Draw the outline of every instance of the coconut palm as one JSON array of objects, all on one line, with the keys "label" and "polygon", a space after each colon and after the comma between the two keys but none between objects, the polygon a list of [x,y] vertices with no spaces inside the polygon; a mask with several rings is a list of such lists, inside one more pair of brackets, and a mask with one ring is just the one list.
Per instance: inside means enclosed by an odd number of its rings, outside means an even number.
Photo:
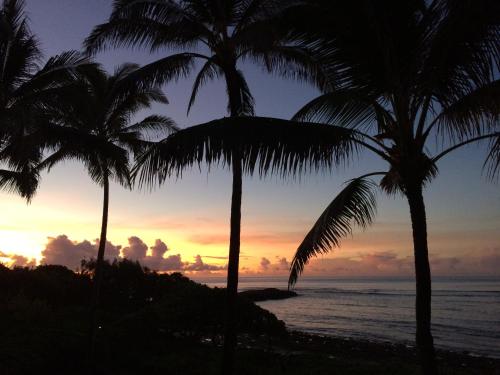
[{"label": "coconut palm", "polygon": [[[488,140],[492,143],[486,165],[492,177],[498,174],[500,157],[500,82],[497,78],[500,66],[500,5],[498,1],[440,0],[430,1],[360,0],[350,2],[320,1],[312,36],[304,29],[304,41],[326,59],[337,86],[310,102],[296,115],[295,119],[333,124],[357,131],[357,135],[367,144],[364,148],[387,163],[387,169],[379,173],[371,173],[350,181],[325,210],[299,246],[292,262],[289,283],[293,285],[311,257],[340,246],[341,239],[352,232],[354,226],[364,227],[372,223],[375,212],[375,191],[378,187],[387,194],[402,194],[409,204],[413,235],[416,283],[416,345],[424,374],[436,374],[436,367],[431,324],[431,274],[428,256],[427,229],[423,190],[437,175],[440,161],[454,151],[470,144]],[[431,147],[440,150],[431,154]],[[377,183],[372,179],[380,176]]]},{"label": "coconut palm", "polygon": [[159,88],[143,84],[137,74],[138,66],[133,64],[123,64],[117,68],[113,75],[108,75],[99,69],[95,69],[69,90],[61,105],[52,108],[52,123],[42,129],[45,145],[54,152],[41,163],[40,168],[51,168],[58,162],[71,159],[81,161],[85,166],[92,180],[103,188],[103,206],[101,230],[95,270],[93,293],[91,304],[91,317],[90,356],[93,357],[97,333],[98,307],[107,235],[110,181],[112,180],[125,187],[131,188],[130,169],[130,153],[138,153],[148,145],[147,132],[153,132],[152,136],[160,136],[176,128],[169,118],[153,115],[133,124],[133,118],[141,111],[149,108],[153,102],[167,103],[167,99]]},{"label": "coconut palm", "polygon": [[42,155],[40,147],[24,137],[36,130],[38,125],[47,121],[47,103],[55,103],[60,89],[71,83],[85,68],[90,66],[85,58],[74,52],[68,52],[49,59],[45,64],[41,65],[42,56],[37,39],[29,29],[28,21],[24,12],[24,0],[4,0],[0,5],[0,163],[8,169],[0,169],[0,188],[16,193],[29,200],[37,190],[39,174],[36,166]]},{"label": "coconut palm", "polygon": [[[148,47],[151,51],[167,50],[173,48],[189,51],[167,56],[142,68],[142,72],[153,82],[163,82],[190,74],[198,60],[203,64],[196,76],[188,108],[188,112],[194,103],[200,87],[212,80],[221,78],[225,80],[229,102],[228,111],[231,117],[254,114],[254,101],[243,73],[238,68],[238,63],[247,60],[255,62],[268,70],[289,78],[307,79],[318,84],[322,84],[322,75],[317,63],[310,56],[307,49],[290,44],[290,33],[277,27],[279,16],[283,10],[291,5],[294,1],[256,0],[178,0],[118,0],[107,23],[97,26],[86,41],[87,49],[94,53],[107,47],[132,46]],[[240,151],[234,148],[231,152],[231,164],[233,177],[232,188],[227,294],[226,330],[224,344],[224,373],[231,373],[236,342],[235,320],[240,242],[242,183],[242,165]]]}]

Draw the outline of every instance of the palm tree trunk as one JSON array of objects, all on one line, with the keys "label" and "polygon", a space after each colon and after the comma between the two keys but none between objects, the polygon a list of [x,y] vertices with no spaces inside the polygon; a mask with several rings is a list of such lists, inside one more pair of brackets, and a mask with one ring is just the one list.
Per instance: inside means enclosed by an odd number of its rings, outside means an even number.
[{"label": "palm tree trunk", "polygon": [[232,374],[234,369],[234,360],[237,342],[237,299],[239,258],[240,248],[241,214],[242,186],[242,172],[241,157],[239,151],[235,150],[232,155],[232,169],[233,175],[231,208],[230,231],[229,258],[228,266],[227,285],[226,291],[227,295],[225,323],[224,348],[223,373],[225,375]]},{"label": "palm tree trunk", "polygon": [[416,342],[418,358],[424,375],[432,375],[437,374],[434,345],[431,330],[431,274],[428,256],[427,231],[425,206],[423,197],[421,184],[408,188],[406,194],[410,209],[413,235],[416,284]]},{"label": "palm tree trunk", "polygon": [[89,360],[91,363],[94,361],[95,351],[98,329],[98,309],[100,292],[103,276],[103,271],[104,257],[107,233],[109,198],[109,179],[105,175],[103,183],[103,208],[101,230],[98,253],[95,267],[95,271],[92,295],[90,317],[91,315],[91,320],[89,340]]},{"label": "palm tree trunk", "polygon": [[[222,367],[222,375],[232,375],[234,371],[234,366],[237,341],[237,300],[240,246],[241,220],[242,184],[242,167],[241,152],[236,149],[232,151],[232,173],[233,177],[232,186],[231,214],[230,223],[230,237],[226,296],[225,326],[224,337],[224,351]],[[239,89],[236,78],[236,66],[234,64],[225,71],[226,82],[229,96],[230,116],[235,117],[239,116],[241,105]]]}]

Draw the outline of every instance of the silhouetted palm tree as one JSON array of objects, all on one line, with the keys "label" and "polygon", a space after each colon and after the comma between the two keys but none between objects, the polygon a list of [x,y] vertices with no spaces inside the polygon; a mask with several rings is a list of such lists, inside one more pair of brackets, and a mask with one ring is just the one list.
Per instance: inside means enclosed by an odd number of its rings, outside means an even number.
[{"label": "silhouetted palm tree", "polygon": [[60,90],[75,79],[78,72],[88,65],[86,59],[74,52],[65,53],[48,60],[44,66],[40,65],[42,57],[37,38],[29,30],[28,21],[24,12],[24,0],[3,0],[0,6],[0,163],[8,169],[0,169],[0,188],[16,193],[29,200],[34,194],[38,185],[38,175],[37,165],[42,155],[41,147],[25,137],[37,130],[37,126],[48,121],[47,105],[55,102]]},{"label": "silhouetted palm tree", "polygon": [[132,64],[123,64],[110,76],[97,68],[67,92],[67,97],[62,99],[62,105],[52,109],[53,123],[43,129],[44,142],[55,151],[41,163],[40,167],[49,169],[60,161],[74,159],[83,162],[92,180],[103,187],[103,207],[101,231],[95,271],[93,293],[91,304],[91,317],[90,356],[92,360],[97,332],[98,308],[107,233],[109,198],[109,184],[112,179],[123,186],[131,187],[129,152],[140,153],[148,143],[144,133],[153,131],[156,137],[176,128],[169,118],[156,115],[152,115],[137,123],[132,123],[132,119],[142,110],[149,108],[153,102],[167,103],[167,99],[159,88],[143,84],[137,72],[139,66]]},{"label": "silhouetted palm tree", "polygon": [[[430,308],[431,286],[428,256],[423,188],[437,173],[437,162],[447,154],[465,145],[490,139],[492,143],[486,166],[491,177],[498,175],[500,162],[500,135],[498,127],[500,82],[494,78],[498,68],[498,28],[496,2],[484,2],[480,8],[473,2],[437,1],[431,4],[391,1],[378,2],[360,1],[350,5],[343,2],[325,2],[334,7],[337,23],[328,22],[333,15],[323,8],[319,20],[324,19],[328,23],[309,24],[314,34],[307,32],[304,38],[324,58],[329,59],[330,73],[338,85],[310,103],[296,116],[297,120],[315,120],[333,125],[290,122],[275,119],[242,117],[219,120],[182,130],[160,143],[152,156],[143,158],[145,171],[160,173],[156,176],[146,173],[141,177],[151,184],[154,178],[162,179],[200,161],[230,163],[232,150],[239,149],[243,162],[243,169],[249,172],[294,174],[306,168],[328,168],[349,160],[361,150],[367,150],[387,162],[389,167],[387,171],[371,173],[352,180],[327,208],[300,246],[293,261],[290,280],[292,286],[311,257],[339,245],[342,238],[351,232],[354,225],[364,227],[372,222],[375,211],[375,196],[373,190],[377,185],[369,178],[381,174],[380,188],[389,193],[403,193],[409,202],[414,238],[417,285],[417,345],[424,373],[436,372],[432,337],[430,331]],[[428,155],[427,146],[435,133],[442,149],[434,155]],[[470,14],[481,21],[469,23]]]},{"label": "silhouetted palm tree", "polygon": [[[423,189],[438,173],[438,162],[451,152],[466,145],[490,139],[492,147],[487,159],[491,176],[498,173],[500,150],[499,124],[500,104],[500,82],[497,78],[500,66],[500,5],[499,1],[443,0],[428,1],[360,0],[351,2],[333,1],[319,1],[319,10],[315,15],[316,23],[310,26],[316,33],[312,37],[304,27],[305,41],[327,60],[336,87],[309,103],[296,115],[295,119],[333,124],[355,130],[366,144],[364,148],[387,163],[387,171],[362,176],[351,181],[324,211],[298,248],[292,263],[289,284],[293,285],[311,257],[339,246],[342,238],[351,233],[353,225],[364,227],[372,223],[375,212],[375,189],[379,187],[388,194],[402,194],[408,201],[413,231],[416,283],[416,343],[424,374],[436,374],[435,356],[431,328],[431,272],[429,267],[426,218]],[[434,154],[429,153],[430,144],[442,149]],[[368,177],[377,175],[382,177],[378,184]]]},{"label": "silhouetted palm tree", "polygon": [[[165,0],[118,0],[107,23],[97,26],[85,44],[90,51],[95,52],[109,46],[136,46],[147,47],[154,51],[171,48],[188,50],[195,48],[196,52],[184,52],[166,57],[141,68],[152,82],[163,82],[190,74],[197,60],[204,62],[196,77],[188,107],[188,112],[194,102],[200,87],[209,81],[219,78],[225,79],[229,102],[228,110],[231,117],[253,114],[254,100],[242,72],[236,67],[241,60],[253,61],[269,70],[290,78],[306,79],[322,84],[322,75],[317,63],[312,59],[306,48],[290,44],[289,33],[277,27],[280,13],[295,1],[255,0],[181,0],[177,1]],[[229,260],[228,264],[226,329],[224,344],[224,373],[232,373],[234,353],[236,345],[235,311],[238,282],[238,269],[240,246],[242,183],[242,166],[240,150],[232,149],[230,162],[233,174],[230,229]]]}]

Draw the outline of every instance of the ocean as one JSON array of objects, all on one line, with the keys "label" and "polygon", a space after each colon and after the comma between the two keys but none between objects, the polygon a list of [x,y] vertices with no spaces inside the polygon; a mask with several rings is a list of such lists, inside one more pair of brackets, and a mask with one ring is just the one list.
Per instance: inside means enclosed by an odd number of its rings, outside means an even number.
[{"label": "ocean", "polygon": [[[413,279],[346,279],[304,278],[299,280],[295,290],[300,296],[284,300],[258,302],[260,306],[272,312],[291,329],[311,333],[374,341],[397,342],[409,345],[414,345],[415,323],[414,305],[415,301],[415,285]],[[500,279],[484,278],[477,279],[465,278],[433,278],[432,330],[436,347],[450,350],[491,357],[500,358]],[[287,289],[287,280],[283,278],[245,277],[240,279],[239,290],[270,288]],[[211,286],[225,287],[225,280],[222,279],[196,280]]]}]

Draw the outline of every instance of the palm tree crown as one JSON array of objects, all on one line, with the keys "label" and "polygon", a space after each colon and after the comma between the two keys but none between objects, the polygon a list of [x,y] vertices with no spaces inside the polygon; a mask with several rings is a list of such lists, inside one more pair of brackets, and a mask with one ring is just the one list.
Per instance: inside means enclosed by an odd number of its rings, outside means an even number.
[{"label": "palm tree crown", "polygon": [[[161,83],[182,76],[187,76],[194,68],[196,60],[201,60],[203,64],[195,79],[189,104],[188,111],[194,103],[200,87],[210,81],[225,76],[230,76],[236,88],[236,94],[230,96],[229,100],[234,102],[233,114],[244,115],[253,114],[253,98],[242,72],[235,67],[238,61],[251,60],[271,71],[289,78],[307,79],[321,85],[323,81],[323,76],[318,63],[311,58],[307,48],[293,44],[293,39],[288,31],[277,27],[280,13],[295,2],[289,2],[270,0],[234,1],[224,0],[183,0],[177,1],[165,0],[145,1],[120,0],[114,2],[114,9],[107,23],[97,26],[86,41],[87,50],[96,52],[107,47],[132,46],[148,47],[152,52],[164,49],[175,49],[188,50],[196,48],[196,52],[184,52],[165,57],[142,68],[142,73],[150,81]],[[232,88],[228,86],[228,94]]]},{"label": "palm tree crown", "polygon": [[24,0],[4,0],[0,6],[0,162],[9,169],[0,169],[0,188],[15,192],[28,200],[33,196],[38,185],[38,173],[37,164],[42,156],[42,149],[24,136],[35,132],[39,125],[48,121],[47,105],[56,103],[62,88],[71,83],[77,75],[90,66],[86,58],[75,52],[68,52],[49,59],[45,64],[41,65],[42,56],[37,39],[30,30],[24,10]]},{"label": "palm tree crown", "polygon": [[[352,231],[353,225],[366,226],[372,222],[375,211],[374,189],[378,186],[368,178],[377,175],[383,176],[377,185],[388,194],[400,193],[407,197],[411,216],[415,259],[416,287],[417,346],[424,374],[436,374],[433,342],[431,331],[431,275],[428,257],[427,230],[423,188],[438,174],[438,162],[452,151],[471,143],[490,140],[490,151],[485,163],[492,178],[498,173],[500,158],[500,81],[498,77],[500,65],[500,6],[497,1],[441,0],[431,1],[359,0],[347,3],[339,1],[317,1],[319,13],[311,10],[317,20],[311,33],[302,29],[303,42],[327,61],[332,88],[308,104],[296,115],[295,119],[321,122],[352,129],[359,138],[356,143],[387,162],[387,170],[362,176],[351,181],[325,210],[298,248],[292,263],[289,283],[293,285],[311,257],[339,246],[341,239]],[[428,147],[433,139],[439,151],[432,155]]]},{"label": "palm tree crown", "polygon": [[144,85],[136,74],[139,67],[133,64],[123,64],[110,76],[96,68],[69,91],[61,106],[51,109],[53,117],[52,123],[43,129],[46,145],[56,151],[43,161],[43,167],[51,167],[57,162],[67,159],[76,159],[82,161],[86,167],[91,178],[101,186],[105,178],[112,179],[125,186],[130,187],[130,151],[137,154],[150,144],[144,136],[148,134],[158,136],[176,128],[173,121],[163,116],[153,115],[133,124],[133,118],[142,110],[149,108],[153,102],[168,103],[167,99],[159,88]]},{"label": "palm tree crown", "polygon": [[[486,1],[479,8],[476,2],[440,0],[428,4],[420,1],[402,2],[388,0],[375,4],[371,1],[360,0],[351,4],[330,3],[320,10],[328,25],[317,23],[322,39],[306,38],[308,44],[329,61],[331,77],[338,85],[304,106],[296,115],[294,119],[325,123],[352,129],[367,150],[387,162],[388,171],[377,173],[382,176],[380,187],[387,193],[407,193],[415,184],[422,186],[437,175],[439,160],[450,152],[466,144],[492,139],[492,147],[487,159],[491,177],[498,171],[498,147],[500,104],[500,80],[496,79],[500,65],[500,26],[497,14],[498,2]],[[317,222],[326,229],[306,238],[315,238],[314,244],[306,241],[313,252],[307,252],[307,258],[318,251],[329,251],[350,229],[328,235],[328,221]],[[368,220],[372,215],[372,209],[363,213],[359,211],[373,205],[373,199],[367,199],[364,204],[357,204],[354,211],[346,216],[348,227],[351,219],[364,226],[368,222],[355,220],[360,215]],[[301,271],[306,258],[297,257],[291,271]],[[368,197],[368,186],[356,180],[357,192],[365,191],[364,197]],[[435,154],[429,154],[428,149],[431,141],[443,149]],[[340,9],[343,15],[342,20],[334,16]],[[354,22],[350,29],[343,23]],[[331,223],[339,225],[338,218]],[[293,272],[292,283],[297,275]],[[352,189],[353,183],[345,188]]]}]

